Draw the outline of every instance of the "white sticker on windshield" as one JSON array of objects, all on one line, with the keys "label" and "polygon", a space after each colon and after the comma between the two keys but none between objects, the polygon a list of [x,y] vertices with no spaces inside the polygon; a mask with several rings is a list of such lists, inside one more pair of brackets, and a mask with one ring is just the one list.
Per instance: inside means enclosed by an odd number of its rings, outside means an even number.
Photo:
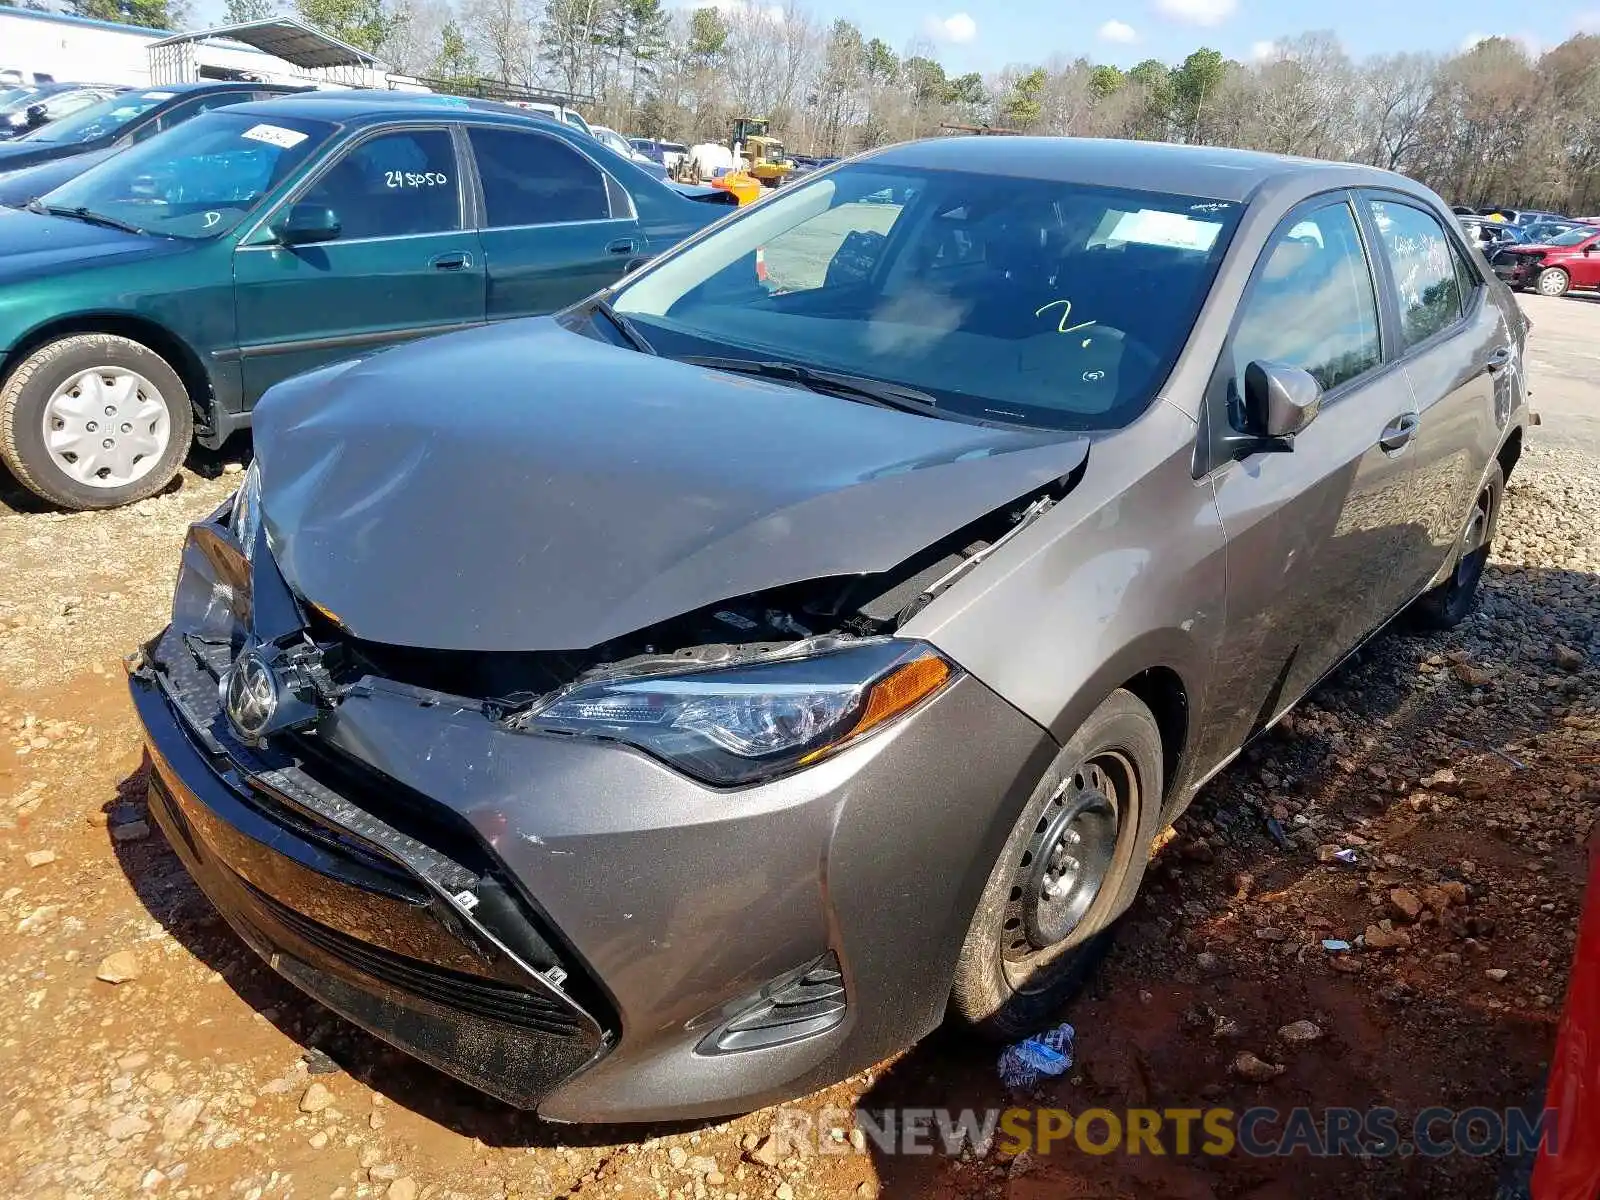
[{"label": "white sticker on windshield", "polygon": [[1221,229],[1220,223],[1195,220],[1183,214],[1157,210],[1141,210],[1122,216],[1108,237],[1108,241],[1118,241],[1196,251],[1207,251],[1213,245]]},{"label": "white sticker on windshield", "polygon": [[282,149],[292,148],[307,139],[308,134],[271,124],[258,124],[241,134],[244,138],[266,143]]},{"label": "white sticker on windshield", "polygon": [[164,91],[153,91],[144,93],[141,98],[149,100],[163,100],[173,98],[175,93]]}]

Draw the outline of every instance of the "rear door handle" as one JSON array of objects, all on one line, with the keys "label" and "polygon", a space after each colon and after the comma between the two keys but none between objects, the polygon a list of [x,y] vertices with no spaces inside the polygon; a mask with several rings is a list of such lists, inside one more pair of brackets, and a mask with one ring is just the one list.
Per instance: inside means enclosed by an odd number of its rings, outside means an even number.
[{"label": "rear door handle", "polygon": [[606,246],[607,253],[617,255],[632,254],[638,249],[636,238],[617,239]]},{"label": "rear door handle", "polygon": [[437,270],[446,271],[456,271],[469,268],[473,262],[470,254],[465,252],[448,252],[436,256],[430,260],[430,266]]},{"label": "rear door handle", "polygon": [[1420,424],[1419,414],[1413,412],[1399,415],[1386,426],[1378,442],[1379,447],[1387,453],[1396,454],[1405,449],[1414,437]]},{"label": "rear door handle", "polygon": [[1490,373],[1497,372],[1511,363],[1512,353],[1509,346],[1500,346],[1490,353],[1485,363],[1486,368]]}]

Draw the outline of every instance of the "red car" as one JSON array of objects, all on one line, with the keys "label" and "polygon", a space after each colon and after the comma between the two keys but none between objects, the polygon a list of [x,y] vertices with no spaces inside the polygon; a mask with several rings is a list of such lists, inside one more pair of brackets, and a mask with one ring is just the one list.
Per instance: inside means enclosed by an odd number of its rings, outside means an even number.
[{"label": "red car", "polygon": [[1554,1153],[1550,1152],[1551,1139],[1547,1139],[1534,1166],[1531,1193],[1533,1200],[1593,1200],[1600,1192],[1600,829],[1589,840],[1589,876],[1564,1011],[1551,1064],[1545,1107],[1555,1113]]},{"label": "red car", "polygon": [[1498,276],[1514,289],[1533,287],[1542,295],[1559,296],[1573,288],[1600,289],[1600,228],[1572,229],[1541,243],[1506,245],[1493,250],[1490,265]]}]

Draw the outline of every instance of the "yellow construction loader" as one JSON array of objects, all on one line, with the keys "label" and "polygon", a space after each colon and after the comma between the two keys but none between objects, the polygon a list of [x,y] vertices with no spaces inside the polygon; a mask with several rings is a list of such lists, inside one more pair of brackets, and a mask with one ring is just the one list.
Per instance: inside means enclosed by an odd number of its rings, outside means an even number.
[{"label": "yellow construction loader", "polygon": [[733,120],[730,147],[736,158],[744,159],[748,173],[766,187],[777,187],[794,169],[794,164],[788,158],[780,141],[768,135],[769,123],[765,118],[738,117]]}]

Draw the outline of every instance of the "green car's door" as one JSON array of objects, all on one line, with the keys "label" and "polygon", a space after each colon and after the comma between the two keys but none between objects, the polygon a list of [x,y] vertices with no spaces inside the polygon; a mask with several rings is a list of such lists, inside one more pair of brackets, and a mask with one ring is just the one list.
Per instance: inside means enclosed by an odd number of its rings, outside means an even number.
[{"label": "green car's door", "polygon": [[484,214],[480,233],[487,270],[487,317],[496,320],[547,313],[560,309],[615,281],[633,258],[645,251],[645,239],[628,192],[590,159],[558,137],[531,131],[469,124],[467,133],[481,184]]},{"label": "green car's door", "polygon": [[[245,401],[250,405],[267,388],[284,378],[394,342],[483,322],[486,280],[477,234],[465,227],[463,174],[450,128],[437,125],[383,129],[337,152],[238,248],[234,257],[235,295]],[[292,212],[329,213],[338,226],[338,236],[311,244],[284,246],[272,232]]]}]

